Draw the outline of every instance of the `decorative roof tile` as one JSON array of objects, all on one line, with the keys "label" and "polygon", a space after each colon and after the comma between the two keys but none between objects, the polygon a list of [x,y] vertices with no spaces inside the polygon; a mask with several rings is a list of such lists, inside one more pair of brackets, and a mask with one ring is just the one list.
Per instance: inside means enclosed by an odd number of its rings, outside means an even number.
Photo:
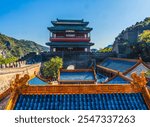
[{"label": "decorative roof tile", "polygon": [[55,21],[50,22],[55,26],[62,25],[75,25],[86,26],[90,23],[88,22],[84,22],[83,18],[82,20],[72,20],[62,19],[58,19]]},{"label": "decorative roof tile", "polygon": [[81,31],[90,31],[93,29],[88,27],[79,26],[67,25],[69,26],[59,25],[61,26],[48,27],[48,30],[51,31],[64,31],[68,30]]},{"label": "decorative roof tile", "polygon": [[16,110],[148,110],[148,108],[145,102],[141,93],[129,93],[131,94],[123,93],[115,93],[111,94],[69,94],[67,95],[59,94],[45,95],[47,94],[41,95],[43,94],[37,95],[21,95],[19,96],[14,108]]}]

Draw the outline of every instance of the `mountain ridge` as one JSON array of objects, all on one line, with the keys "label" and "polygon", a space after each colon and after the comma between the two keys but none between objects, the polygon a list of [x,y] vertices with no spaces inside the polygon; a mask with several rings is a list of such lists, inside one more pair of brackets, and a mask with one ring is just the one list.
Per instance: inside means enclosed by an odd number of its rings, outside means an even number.
[{"label": "mountain ridge", "polygon": [[2,55],[4,57],[13,57],[11,56],[17,57],[21,57],[31,52],[39,52],[48,51],[49,48],[45,46],[40,45],[33,41],[21,39],[20,40],[12,37],[10,37],[4,34],[0,33],[0,55]]}]

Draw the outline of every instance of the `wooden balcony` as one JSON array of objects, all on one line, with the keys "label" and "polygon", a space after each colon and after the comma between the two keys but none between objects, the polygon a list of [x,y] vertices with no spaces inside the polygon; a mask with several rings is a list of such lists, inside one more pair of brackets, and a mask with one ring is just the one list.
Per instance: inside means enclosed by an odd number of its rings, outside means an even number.
[{"label": "wooden balcony", "polygon": [[57,38],[59,37],[55,38],[51,37],[50,40],[52,42],[90,42],[90,38],[76,38],[78,37],[72,38]]}]

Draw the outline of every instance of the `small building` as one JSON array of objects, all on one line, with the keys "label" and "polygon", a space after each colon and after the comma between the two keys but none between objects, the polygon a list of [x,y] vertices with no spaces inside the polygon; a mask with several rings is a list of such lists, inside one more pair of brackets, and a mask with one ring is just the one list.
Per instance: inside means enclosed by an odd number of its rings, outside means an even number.
[{"label": "small building", "polygon": [[85,22],[82,18],[82,20],[66,20],[58,19],[55,21],[51,21],[52,25],[53,25],[52,27],[48,27],[48,29],[50,32],[50,42],[47,42],[46,45],[50,46],[50,52],[62,52],[66,51],[75,52],[90,52],[90,47],[95,44],[93,43],[91,43],[90,40],[90,33],[92,29],[93,28],[88,27],[89,22]]}]

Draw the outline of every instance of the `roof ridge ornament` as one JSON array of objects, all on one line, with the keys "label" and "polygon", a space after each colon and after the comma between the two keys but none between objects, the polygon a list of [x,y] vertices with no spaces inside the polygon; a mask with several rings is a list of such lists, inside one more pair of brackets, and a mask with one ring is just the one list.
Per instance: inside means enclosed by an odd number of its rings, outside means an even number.
[{"label": "roof ridge ornament", "polygon": [[147,80],[145,76],[145,72],[143,71],[139,74],[141,75],[137,75],[134,71],[131,75],[131,77],[133,80],[131,83],[131,85],[142,88],[146,86],[147,84]]},{"label": "roof ridge ornament", "polygon": [[143,62],[141,55],[139,58],[139,62]]},{"label": "roof ridge ornament", "polygon": [[10,86],[12,91],[14,91],[19,90],[19,92],[22,88],[27,86],[27,83],[30,78],[31,77],[27,74],[26,74],[22,77],[21,78],[19,74],[16,74],[16,77],[14,81],[12,81],[11,86]]}]

